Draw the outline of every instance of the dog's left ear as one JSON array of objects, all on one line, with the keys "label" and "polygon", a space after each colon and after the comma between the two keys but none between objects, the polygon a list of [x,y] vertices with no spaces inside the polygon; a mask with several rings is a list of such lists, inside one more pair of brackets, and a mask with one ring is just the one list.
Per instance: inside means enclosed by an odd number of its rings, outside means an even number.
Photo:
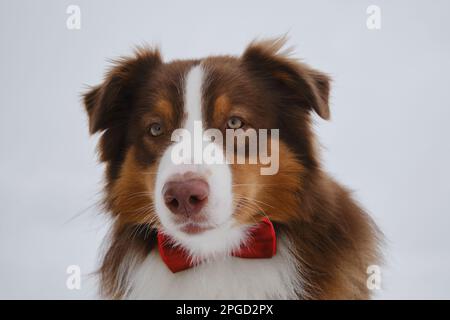
[{"label": "dog's left ear", "polygon": [[330,117],[329,105],[330,79],[327,75],[323,73],[311,68],[305,64],[288,57],[287,53],[280,52],[285,43],[284,37],[279,39],[253,42],[246,49],[242,57],[243,65],[253,74],[267,83],[269,90],[281,93],[284,100],[288,103],[306,107],[313,110],[322,118],[328,120]]}]

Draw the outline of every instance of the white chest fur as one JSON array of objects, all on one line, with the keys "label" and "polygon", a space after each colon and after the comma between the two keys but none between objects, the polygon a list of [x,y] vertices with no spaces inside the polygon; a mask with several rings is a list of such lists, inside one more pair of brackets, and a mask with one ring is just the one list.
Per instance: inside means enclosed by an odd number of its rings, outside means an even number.
[{"label": "white chest fur", "polygon": [[151,252],[147,257],[144,262],[135,268],[130,278],[130,289],[126,298],[133,299],[296,299],[302,288],[302,282],[299,277],[299,271],[294,258],[285,239],[278,239],[277,254],[270,259],[248,259],[228,257],[202,264],[182,272],[172,273],[163,262],[156,250]]}]

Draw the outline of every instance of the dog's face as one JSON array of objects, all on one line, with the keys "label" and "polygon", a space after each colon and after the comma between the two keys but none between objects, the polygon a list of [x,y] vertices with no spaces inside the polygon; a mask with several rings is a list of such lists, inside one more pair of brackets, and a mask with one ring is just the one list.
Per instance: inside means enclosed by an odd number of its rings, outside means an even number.
[{"label": "dog's face", "polygon": [[[282,41],[252,43],[241,57],[213,57],[200,60],[176,61],[165,64],[157,51],[139,49],[133,58],[121,59],[107,75],[104,83],[85,94],[85,103],[89,118],[91,133],[103,132],[99,146],[101,160],[107,163],[107,205],[119,226],[141,226],[167,233],[194,256],[203,257],[236,249],[245,238],[248,226],[258,221],[265,214],[275,223],[288,223],[300,201],[298,194],[305,187],[302,178],[317,167],[313,138],[310,127],[310,111],[315,110],[322,118],[329,118],[328,103],[329,81],[326,76],[279,53]],[[258,151],[265,148],[273,163],[248,160],[251,143],[256,143]],[[207,161],[200,155],[209,154],[228,160],[239,153],[239,140],[243,145],[245,163],[234,161]],[[257,134],[255,140],[238,138],[253,130],[258,134],[261,129],[268,129],[267,140]],[[205,136],[201,134],[200,143],[195,134],[196,130],[215,134],[205,151]],[[187,138],[181,134],[189,136],[190,148],[182,149]],[[270,174],[261,174],[269,166],[276,167]],[[226,148],[231,139],[237,145],[231,149]],[[273,128],[279,131],[279,141],[272,132]]]}]

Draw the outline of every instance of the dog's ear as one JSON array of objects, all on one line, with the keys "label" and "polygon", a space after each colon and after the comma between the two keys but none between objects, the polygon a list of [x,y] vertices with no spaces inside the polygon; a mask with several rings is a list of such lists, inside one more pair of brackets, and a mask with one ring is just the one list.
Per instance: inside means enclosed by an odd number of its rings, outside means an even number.
[{"label": "dog's ear", "polygon": [[163,62],[158,51],[145,48],[138,48],[135,52],[135,56],[122,58],[114,61],[114,65],[107,73],[104,82],[84,94],[84,104],[89,117],[89,128],[91,134],[108,129],[117,121],[122,121],[124,114],[130,107],[130,105],[133,101],[133,91],[138,87],[141,82],[146,80],[146,75]]},{"label": "dog's ear", "polygon": [[270,90],[279,90],[283,95],[283,99],[289,103],[307,107],[313,109],[318,115],[324,119],[329,119],[330,115],[329,106],[330,78],[325,74],[311,68],[305,64],[288,57],[288,52],[280,52],[285,43],[285,38],[253,42],[249,45],[242,56],[242,60],[244,64],[249,71],[265,81],[268,85]]},{"label": "dog's ear", "polygon": [[91,134],[99,132],[103,132],[102,136],[99,143],[100,161],[113,161],[120,160],[123,156],[126,138],[125,133],[136,96],[136,91],[148,77],[162,62],[162,60],[158,50],[153,50],[146,48],[138,48],[133,57],[121,58],[115,61],[113,67],[108,71],[102,84],[92,88],[83,96],[84,100],[84,104],[89,118],[89,129]]}]

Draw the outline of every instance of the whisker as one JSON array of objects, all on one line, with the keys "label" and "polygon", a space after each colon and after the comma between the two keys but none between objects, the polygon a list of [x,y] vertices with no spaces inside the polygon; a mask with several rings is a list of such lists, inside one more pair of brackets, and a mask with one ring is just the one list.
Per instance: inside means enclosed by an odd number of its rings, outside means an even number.
[{"label": "whisker", "polygon": [[255,202],[262,203],[260,204],[265,205],[274,209],[276,209],[275,207],[263,201],[252,198],[246,197],[245,198]]},{"label": "whisker", "polygon": [[240,195],[240,202],[247,206],[247,208],[250,208],[257,212],[256,213],[260,214],[265,217],[269,218],[265,211],[256,203],[255,202],[256,199],[249,198],[244,196]]},{"label": "whisker", "polygon": [[130,200],[135,199],[141,197],[152,198],[152,194],[149,192],[135,192],[137,193],[132,193],[128,195],[121,196],[118,198],[122,198],[126,200]]}]

